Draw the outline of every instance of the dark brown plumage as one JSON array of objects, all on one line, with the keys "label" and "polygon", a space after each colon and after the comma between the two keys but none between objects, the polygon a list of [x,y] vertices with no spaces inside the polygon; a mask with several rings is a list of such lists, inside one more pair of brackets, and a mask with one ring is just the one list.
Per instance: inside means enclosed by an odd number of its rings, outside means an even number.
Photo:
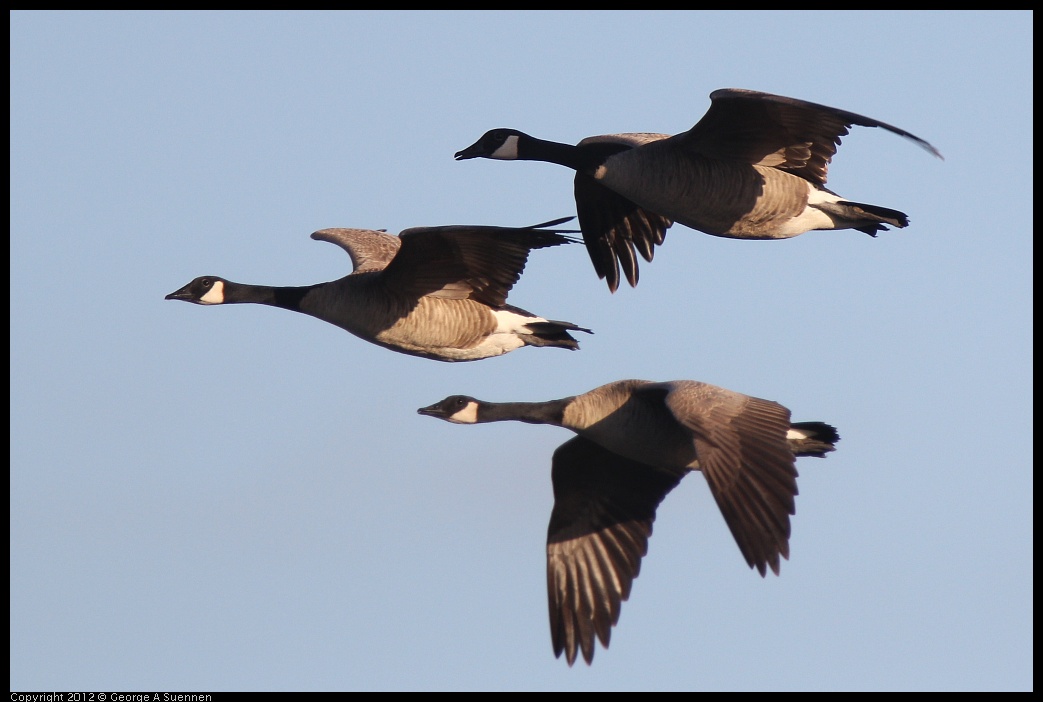
[{"label": "dark brown plumage", "polygon": [[846,199],[825,188],[829,163],[850,126],[879,127],[911,140],[940,158],[940,153],[926,141],[892,125],[854,113],[803,100],[749,90],[723,89],[712,92],[710,109],[690,130],[674,135],[651,133],[611,134],[585,138],[575,145],[537,139],[515,129],[493,129],[455,156],[458,160],[482,157],[501,160],[534,160],[556,163],[576,170],[574,192],[581,230],[595,271],[613,292],[619,287],[620,269],[632,287],[638,282],[637,254],[651,262],[656,247],[664,242],[666,230],[675,222],[715,236],[744,239],[781,239],[818,229],[854,229],[873,235],[888,228],[908,226],[908,216],[897,210]]},{"label": "dark brown plumage", "polygon": [[456,423],[516,421],[562,426],[578,434],[555,450],[551,464],[554,501],[547,538],[547,587],[552,643],[556,657],[564,653],[570,666],[580,653],[588,664],[593,660],[595,640],[606,646],[644,557],[658,505],[688,472],[701,471],[746,562],[763,576],[769,569],[778,575],[781,558],[789,558],[790,516],[795,513],[796,456],[825,456],[840,438],[832,426],[819,422],[791,423],[789,410],[777,403],[692,380],[662,382],[621,379],[576,396],[543,402],[494,403],[456,394],[417,412]]},{"label": "dark brown plumage", "polygon": [[314,239],[333,243],[345,249],[352,261],[354,272],[339,280],[303,287],[278,287],[238,284],[213,275],[200,277],[165,297],[205,305],[240,303],[265,304],[307,314],[347,330],[358,337],[397,352],[443,361],[470,361],[501,355],[523,346],[550,346],[577,350],[578,343],[569,331],[590,331],[569,322],[546,319],[506,303],[508,293],[521,276],[531,250],[561,245],[575,241],[556,227],[572,218],[566,218],[522,228],[463,225],[409,228],[396,237],[380,231],[357,229],[324,229],[311,234]]}]

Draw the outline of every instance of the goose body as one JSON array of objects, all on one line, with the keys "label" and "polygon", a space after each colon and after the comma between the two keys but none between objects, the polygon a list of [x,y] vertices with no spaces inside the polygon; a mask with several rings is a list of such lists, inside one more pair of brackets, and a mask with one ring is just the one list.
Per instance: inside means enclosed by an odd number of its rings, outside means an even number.
[{"label": "goose body", "polygon": [[570,666],[580,651],[588,664],[592,662],[595,639],[607,648],[611,630],[639,572],[658,505],[689,471],[701,471],[746,562],[764,576],[769,568],[778,575],[780,559],[789,557],[790,520],[797,492],[795,460],[798,456],[825,457],[839,439],[836,429],[822,422],[791,423],[789,410],[780,404],[689,379],[665,382],[620,379],[580,395],[542,402],[494,403],[458,394],[418,410],[420,414],[466,424],[500,421],[518,421],[564,427],[577,434],[553,452],[552,479],[555,500],[548,529],[547,576],[552,643],[556,657],[564,653]]},{"label": "goose body", "polygon": [[710,94],[711,106],[700,121],[681,134],[638,133],[592,136],[572,145],[538,139],[515,129],[493,129],[454,157],[459,160],[481,157],[500,160],[534,160],[556,163],[576,170],[574,193],[583,237],[597,274],[615,292],[622,272],[632,287],[638,283],[637,253],[651,262],[655,246],[662,244],[673,221],[714,236],[741,239],[786,239],[811,230],[854,229],[873,235],[889,227],[906,227],[910,221],[902,211],[846,199],[826,188],[828,164],[851,126],[879,127],[910,139],[940,158],[940,153],[926,141],[897,127],[854,113],[793,98],[740,89],[720,89]]},{"label": "goose body", "polygon": [[381,231],[357,229],[323,229],[312,234],[313,239],[334,243],[346,250],[352,261],[354,272],[338,280],[302,287],[280,287],[240,284],[215,276],[200,276],[165,298],[205,305],[241,303],[265,304],[306,314],[338,326],[363,339],[397,352],[444,361],[470,361],[501,355],[526,345],[578,349],[578,343],[569,331],[590,331],[571,323],[546,319],[506,303],[507,293],[519,279],[531,250],[569,243],[573,240],[554,228],[571,217],[528,227],[454,226],[409,228],[396,237]]}]

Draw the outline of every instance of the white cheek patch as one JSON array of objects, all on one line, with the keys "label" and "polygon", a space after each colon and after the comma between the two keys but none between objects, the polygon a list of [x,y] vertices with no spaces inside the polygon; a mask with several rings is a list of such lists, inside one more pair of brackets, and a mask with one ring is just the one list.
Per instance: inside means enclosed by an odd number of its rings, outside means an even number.
[{"label": "white cheek patch", "polygon": [[478,407],[477,403],[472,401],[467,404],[464,408],[451,415],[447,420],[453,423],[466,424],[472,424],[477,422],[477,411]]},{"label": "white cheek patch", "polygon": [[224,285],[222,281],[218,280],[213,283],[211,288],[199,300],[200,304],[212,305],[224,303]]},{"label": "white cheek patch", "polygon": [[518,157],[518,135],[511,135],[505,140],[503,144],[490,154],[490,158],[502,160],[516,160]]}]

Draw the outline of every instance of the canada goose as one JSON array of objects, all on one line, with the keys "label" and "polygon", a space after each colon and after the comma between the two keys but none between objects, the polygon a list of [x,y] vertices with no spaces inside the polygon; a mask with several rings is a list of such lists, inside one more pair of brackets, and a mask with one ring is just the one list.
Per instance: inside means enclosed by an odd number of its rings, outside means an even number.
[{"label": "canada goose", "polygon": [[777,403],[696,381],[653,382],[621,379],[576,396],[542,402],[487,402],[456,394],[417,412],[462,425],[509,420],[564,427],[578,434],[555,450],[552,460],[552,481],[555,500],[548,531],[547,576],[552,643],[556,657],[564,652],[571,667],[579,648],[589,665],[593,659],[595,635],[607,649],[611,632],[645,555],[657,506],[689,471],[701,470],[746,562],[765,576],[767,567],[779,574],[779,556],[789,557],[790,520],[797,492],[795,456],[825,456],[839,439],[836,428],[821,422],[791,423],[789,410]]},{"label": "canada goose", "polygon": [[593,136],[572,145],[538,139],[513,129],[488,130],[477,142],[454,155],[456,159],[536,160],[560,164],[575,170],[574,193],[582,234],[594,268],[613,293],[618,288],[620,265],[631,287],[638,283],[637,250],[649,263],[673,221],[708,234],[736,239],[782,239],[819,229],[855,229],[874,236],[887,225],[907,227],[908,217],[897,210],[848,200],[825,188],[828,164],[850,126],[880,127],[910,139],[941,159],[941,154],[926,141],[894,126],[846,111],[793,98],[740,89],[721,89],[710,93],[711,107],[692,129],[679,134],[634,133]]},{"label": "canada goose", "polygon": [[578,343],[568,331],[591,331],[567,322],[546,319],[505,303],[508,293],[523,272],[530,250],[577,242],[554,227],[573,218],[569,217],[522,228],[465,225],[409,228],[394,236],[381,231],[358,229],[326,229],[314,232],[310,238],[342,246],[352,260],[353,272],[340,280],[300,287],[278,287],[238,284],[216,276],[201,276],[164,298],[206,305],[241,303],[265,304],[307,314],[335,325],[363,339],[397,352],[443,361],[471,361],[504,354],[526,345],[578,349]]}]

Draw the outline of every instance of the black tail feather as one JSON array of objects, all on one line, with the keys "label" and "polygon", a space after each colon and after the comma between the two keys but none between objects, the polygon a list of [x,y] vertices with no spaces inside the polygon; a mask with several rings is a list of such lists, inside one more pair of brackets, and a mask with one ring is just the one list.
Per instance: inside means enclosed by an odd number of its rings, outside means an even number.
[{"label": "black tail feather", "polygon": [[534,346],[552,346],[566,348],[575,350],[579,348],[578,341],[567,332],[570,331],[581,331],[586,333],[593,334],[591,330],[566,322],[554,320],[536,322],[527,322],[526,326],[532,334],[522,336],[526,344]]},{"label": "black tail feather", "polygon": [[909,225],[908,215],[900,211],[880,206],[850,201],[842,200],[837,202],[821,203],[813,206],[830,216],[836,229],[851,228],[868,234],[875,237],[878,232],[888,230],[888,225],[898,228],[903,228]]},{"label": "black tail feather", "polygon": [[824,457],[826,453],[834,451],[836,443],[841,439],[835,427],[823,422],[798,422],[791,424],[791,428],[807,434],[807,438],[799,439],[790,439],[790,446],[796,456],[803,456]]}]

